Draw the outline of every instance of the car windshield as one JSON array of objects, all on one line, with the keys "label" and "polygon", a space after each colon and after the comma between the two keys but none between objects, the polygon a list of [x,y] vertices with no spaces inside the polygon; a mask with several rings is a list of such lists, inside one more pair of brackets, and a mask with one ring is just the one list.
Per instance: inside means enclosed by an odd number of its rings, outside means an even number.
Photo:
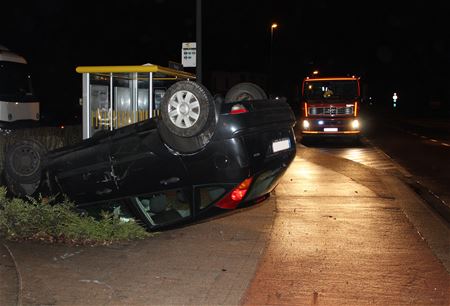
[{"label": "car windshield", "polygon": [[7,62],[0,61],[0,96],[11,97],[22,97],[26,95],[32,95],[31,77],[27,70],[27,65],[19,63]]},{"label": "car windshield", "polygon": [[353,99],[358,97],[358,84],[356,80],[323,80],[319,81],[308,81],[304,82],[304,86],[303,90],[304,94],[304,98],[307,100],[314,100],[333,99]]}]

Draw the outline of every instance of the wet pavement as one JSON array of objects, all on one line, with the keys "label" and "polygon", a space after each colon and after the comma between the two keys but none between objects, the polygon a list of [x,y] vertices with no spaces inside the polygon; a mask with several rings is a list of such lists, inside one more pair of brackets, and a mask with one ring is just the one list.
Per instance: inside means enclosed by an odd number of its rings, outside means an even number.
[{"label": "wet pavement", "polygon": [[2,241],[0,251],[0,305],[345,305],[450,305],[450,229],[448,224],[433,211],[391,171],[375,170],[369,167],[313,149],[299,146],[297,157],[269,199],[261,203],[192,225],[160,233],[148,239],[110,246],[85,247]]},{"label": "wet pavement", "polygon": [[[72,247],[60,245],[48,245],[37,243],[25,243],[3,242],[10,250],[17,265],[18,279],[13,283],[14,275],[2,274],[0,280],[2,284],[9,282],[9,291],[19,293],[17,298],[10,295],[0,298],[1,305],[237,305],[249,284],[264,248],[273,223],[275,202],[274,197],[263,204],[205,222],[161,233],[147,239],[118,245],[91,247]],[[11,260],[7,259],[0,266],[11,266]]]},{"label": "wet pavement", "polygon": [[[448,226],[437,216],[433,215],[422,202],[394,177],[366,168],[352,169],[352,165],[321,156],[309,149],[302,156],[307,160],[297,159],[276,190],[277,206],[277,215],[265,254],[244,300],[244,305],[406,305],[450,305],[450,277],[443,263],[450,267]],[[425,222],[436,222],[441,230],[440,234],[427,232],[426,236],[436,244],[434,250],[442,259],[436,257],[424,236],[425,229],[416,229],[411,222],[413,218],[422,218],[424,212],[433,218]]]}]

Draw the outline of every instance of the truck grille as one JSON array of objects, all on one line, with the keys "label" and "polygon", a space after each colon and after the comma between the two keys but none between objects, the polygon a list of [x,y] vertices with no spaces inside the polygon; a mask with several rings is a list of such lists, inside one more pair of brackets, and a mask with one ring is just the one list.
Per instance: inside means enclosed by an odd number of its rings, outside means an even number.
[{"label": "truck grille", "polygon": [[308,114],[311,115],[325,115],[329,116],[340,115],[352,115],[353,113],[353,106],[347,107],[337,107],[331,106],[333,107],[309,107],[308,110]]}]

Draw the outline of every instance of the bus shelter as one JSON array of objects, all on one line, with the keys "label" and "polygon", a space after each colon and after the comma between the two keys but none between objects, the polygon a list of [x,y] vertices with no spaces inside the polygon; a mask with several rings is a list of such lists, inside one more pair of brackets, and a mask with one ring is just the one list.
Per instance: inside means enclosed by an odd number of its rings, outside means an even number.
[{"label": "bus shelter", "polygon": [[96,132],[103,130],[112,130],[157,116],[159,111],[160,102],[167,88],[174,83],[181,80],[194,80],[196,75],[186,72],[156,65],[147,64],[140,66],[81,66],[76,68],[77,72],[82,74],[82,86],[83,90],[82,105],[82,115],[83,139],[91,138]]}]

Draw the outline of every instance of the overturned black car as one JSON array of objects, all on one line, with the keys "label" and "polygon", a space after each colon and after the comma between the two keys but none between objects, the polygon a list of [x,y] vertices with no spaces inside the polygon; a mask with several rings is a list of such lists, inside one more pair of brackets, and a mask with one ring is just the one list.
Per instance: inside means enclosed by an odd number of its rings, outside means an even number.
[{"label": "overturned black car", "polygon": [[285,101],[268,99],[260,88],[249,83],[233,87],[224,98],[219,97],[213,98],[205,87],[193,81],[179,81],[168,88],[161,102],[160,114],[156,117],[110,131],[102,131],[77,144],[47,152],[40,143],[30,139],[17,142],[8,149],[5,162],[5,176],[9,190],[16,195],[65,195],[81,209],[88,211],[113,210],[123,219],[132,218],[140,221],[150,230],[197,218],[212,207],[233,209],[240,205],[265,199],[274,188],[296,155],[296,144],[293,128],[296,121],[290,107]]}]

